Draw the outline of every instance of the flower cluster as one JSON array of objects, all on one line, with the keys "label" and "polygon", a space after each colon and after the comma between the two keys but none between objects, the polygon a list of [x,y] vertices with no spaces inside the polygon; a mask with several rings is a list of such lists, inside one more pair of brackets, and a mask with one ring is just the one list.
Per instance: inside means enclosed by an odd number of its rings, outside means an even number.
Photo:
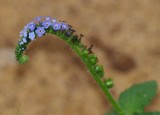
[{"label": "flower cluster", "polygon": [[25,44],[29,41],[31,41],[35,40],[36,37],[41,37],[48,31],[46,30],[52,29],[54,31],[62,31],[70,29],[70,26],[64,22],[58,21],[57,19],[53,18],[52,18],[49,16],[44,17],[40,16],[39,16],[35,18],[32,22],[28,23],[20,33],[21,40],[20,38],[19,45],[21,45]]}]

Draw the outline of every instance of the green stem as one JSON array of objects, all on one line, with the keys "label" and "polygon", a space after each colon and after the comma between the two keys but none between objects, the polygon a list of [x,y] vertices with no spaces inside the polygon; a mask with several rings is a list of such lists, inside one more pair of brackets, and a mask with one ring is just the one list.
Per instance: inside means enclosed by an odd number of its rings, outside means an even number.
[{"label": "green stem", "polygon": [[69,43],[68,44],[72,49],[72,50],[76,52],[76,53],[82,60],[89,70],[94,79],[104,93],[106,97],[111,103],[114,108],[119,114],[120,115],[124,115],[124,113],[120,106],[116,101],[111,93],[107,87],[104,83],[105,82],[102,82],[101,78],[95,74],[95,73],[92,68],[92,66],[88,63],[87,59],[86,61],[85,59],[82,55],[80,50],[76,47],[74,47],[74,45]]}]

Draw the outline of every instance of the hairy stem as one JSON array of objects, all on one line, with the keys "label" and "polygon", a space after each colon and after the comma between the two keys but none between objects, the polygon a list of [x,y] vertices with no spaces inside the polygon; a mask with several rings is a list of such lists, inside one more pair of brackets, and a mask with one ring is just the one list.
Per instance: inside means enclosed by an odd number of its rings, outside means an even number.
[{"label": "hairy stem", "polygon": [[120,115],[124,115],[123,111],[120,106],[116,101],[113,96],[109,90],[100,77],[96,75],[92,68],[92,64],[91,66],[88,62],[83,56],[77,47],[74,47],[72,44],[68,43],[68,45],[72,48],[73,52],[74,50],[76,54],[81,58],[83,62],[87,67],[87,68],[90,72],[92,76],[101,89],[104,93],[106,97],[110,102],[114,108],[119,114]]}]

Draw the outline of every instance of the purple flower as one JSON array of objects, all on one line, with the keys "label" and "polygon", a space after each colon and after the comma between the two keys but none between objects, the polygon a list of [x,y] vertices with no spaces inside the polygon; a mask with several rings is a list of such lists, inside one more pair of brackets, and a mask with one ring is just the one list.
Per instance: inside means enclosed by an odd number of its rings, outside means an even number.
[{"label": "purple flower", "polygon": [[29,39],[31,39],[33,41],[35,38],[35,33],[34,32],[30,32],[29,35]]},{"label": "purple flower", "polygon": [[24,43],[25,42],[21,41],[20,40],[19,45],[23,45]]},{"label": "purple flower", "polygon": [[46,16],[45,18],[46,20],[50,20],[53,19],[49,16]]},{"label": "purple flower", "polygon": [[20,31],[20,37],[24,36],[23,35],[23,31],[24,30]]},{"label": "purple flower", "polygon": [[36,34],[39,36],[37,37],[41,37],[45,32],[45,31],[44,27],[37,27],[36,32]]},{"label": "purple flower", "polygon": [[28,23],[25,27],[24,25],[24,29],[27,30],[28,28]]},{"label": "purple flower", "polygon": [[27,39],[26,38],[22,38],[22,41],[25,43],[27,43]]},{"label": "purple flower", "polygon": [[49,26],[53,25],[52,24],[50,20],[44,20],[42,24],[44,27],[44,28],[48,29],[49,27]]},{"label": "purple flower", "polygon": [[52,24],[53,29],[56,30],[60,30],[61,28],[61,23],[57,22],[56,22]]},{"label": "purple flower", "polygon": [[64,30],[70,29],[69,28],[68,24],[62,23],[61,25],[61,29]]},{"label": "purple flower", "polygon": [[57,22],[57,20],[58,19],[54,18],[52,20],[53,23]]},{"label": "purple flower", "polygon": [[36,25],[34,22],[30,22],[28,25],[28,29],[30,29],[32,31],[35,29]]},{"label": "purple flower", "polygon": [[27,37],[27,29],[25,29],[20,32],[20,37]]},{"label": "purple flower", "polygon": [[41,22],[43,17],[41,16],[37,16],[34,21],[36,21]]}]

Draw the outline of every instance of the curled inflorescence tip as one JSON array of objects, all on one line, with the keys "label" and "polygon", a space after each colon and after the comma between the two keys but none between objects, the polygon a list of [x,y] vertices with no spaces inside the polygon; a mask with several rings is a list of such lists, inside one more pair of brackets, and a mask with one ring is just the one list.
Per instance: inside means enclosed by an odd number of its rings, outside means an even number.
[{"label": "curled inflorescence tip", "polygon": [[50,16],[39,16],[37,17],[32,21],[27,24],[20,33],[20,39],[18,43],[18,45],[16,49],[16,58],[19,62],[19,63],[23,64],[28,61],[28,56],[24,55],[23,56],[23,51],[25,50],[27,46],[30,42],[35,40],[37,37],[41,37],[47,33],[51,33],[61,35],[63,35],[63,37],[68,36],[66,35],[71,36],[73,34],[72,29],[68,24],[63,21],[59,21],[55,18],[51,18]]},{"label": "curled inflorescence tip", "polygon": [[52,18],[49,16],[39,16],[37,17],[32,21],[28,23],[20,33],[21,40],[20,38],[20,40],[19,45],[23,45],[29,41],[33,41],[34,40],[38,37],[42,37],[46,32],[47,34],[48,30],[52,29],[53,32],[58,31],[62,31],[71,29],[68,24],[63,21],[64,22],[60,21],[56,20],[58,19]]}]

